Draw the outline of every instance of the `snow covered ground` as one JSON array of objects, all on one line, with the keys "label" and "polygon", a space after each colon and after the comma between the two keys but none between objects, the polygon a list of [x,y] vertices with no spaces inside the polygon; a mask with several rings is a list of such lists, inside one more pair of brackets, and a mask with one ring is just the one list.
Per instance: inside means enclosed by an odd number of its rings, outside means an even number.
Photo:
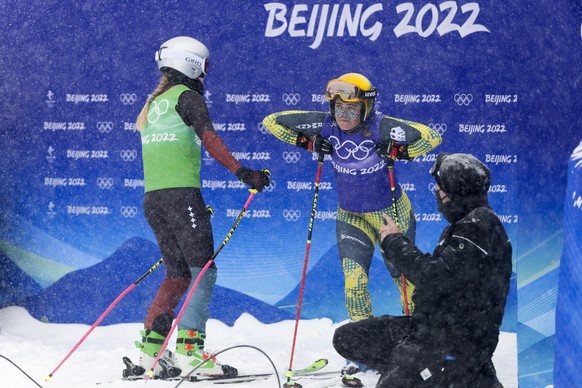
[{"label": "snow covered ground", "polygon": [[[121,358],[127,355],[137,363],[138,353],[132,342],[138,338],[142,323],[122,324],[97,327],[55,373],[49,382],[44,380],[55,368],[91,326],[76,324],[50,324],[35,320],[23,308],[11,307],[0,310],[0,355],[9,359],[21,368],[38,383],[33,382],[4,358],[0,358],[0,387],[5,388],[25,388],[38,386],[57,388],[80,388],[100,386],[106,388],[124,388],[141,387],[145,384],[150,388],[161,387],[168,388],[173,387],[178,383],[166,381],[122,381],[120,377],[123,366]],[[235,345],[250,345],[260,348],[273,360],[281,377],[281,384],[286,381],[283,375],[288,367],[295,321],[286,321],[273,324],[263,324],[249,315],[242,315],[231,328],[216,320],[209,320],[207,328],[207,348],[216,351]],[[293,367],[300,368],[319,358],[329,358],[329,365],[323,370],[340,370],[345,361],[333,350],[332,339],[334,330],[338,325],[328,319],[300,320]],[[494,361],[500,380],[506,388],[517,388],[517,347],[515,333],[501,333],[500,342],[494,356]],[[258,373],[273,371],[270,362],[262,353],[250,348],[237,348],[219,355],[219,360],[238,368],[240,373]],[[328,381],[304,380],[300,382],[305,388],[332,387],[342,387],[338,377]],[[276,377],[252,383],[236,384],[232,387],[250,386],[275,388],[279,386]],[[366,386],[374,387],[378,377],[372,371],[360,376]],[[201,382],[194,384],[185,382],[179,387],[225,387],[209,382]],[[169,347],[174,347],[173,337]]]}]

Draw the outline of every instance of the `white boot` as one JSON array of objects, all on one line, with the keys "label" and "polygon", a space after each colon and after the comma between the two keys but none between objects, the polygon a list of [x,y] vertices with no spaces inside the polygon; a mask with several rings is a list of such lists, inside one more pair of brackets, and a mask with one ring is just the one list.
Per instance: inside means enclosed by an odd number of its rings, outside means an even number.
[{"label": "white boot", "polygon": [[[139,360],[139,366],[142,369],[134,368],[133,375],[138,375],[148,373],[152,367],[166,338],[151,330],[141,330],[142,342],[136,341],[135,344],[140,349]],[[154,375],[164,379],[178,376],[181,372],[175,368],[175,359],[173,353],[166,349],[156,365],[154,369]]]},{"label": "white boot", "polygon": [[194,330],[187,330],[183,329],[178,331],[176,347],[176,366],[182,370],[182,375],[186,375],[195,368],[197,368],[192,375],[221,375],[236,376],[238,373],[236,369],[228,365],[223,365],[217,361],[215,357],[211,357],[210,353],[204,351],[204,345],[205,333]]}]

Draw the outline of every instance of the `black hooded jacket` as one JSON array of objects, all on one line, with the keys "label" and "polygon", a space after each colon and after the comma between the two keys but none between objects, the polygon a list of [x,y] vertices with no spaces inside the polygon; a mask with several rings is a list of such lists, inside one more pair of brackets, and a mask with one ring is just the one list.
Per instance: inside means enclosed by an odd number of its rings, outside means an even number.
[{"label": "black hooded jacket", "polygon": [[[488,180],[484,185],[480,176],[477,189],[471,190],[470,186],[475,180],[464,182],[463,188],[453,189],[449,182],[443,181],[442,186],[449,187],[452,199],[445,204],[439,204],[439,209],[450,223],[440,236],[439,242],[432,255],[423,253],[401,234],[388,235],[381,244],[385,254],[402,273],[415,284],[416,288],[412,298],[417,306],[411,319],[413,328],[410,340],[420,345],[429,344],[458,358],[474,360],[477,364],[490,361],[498,342],[498,337],[508,293],[512,266],[512,247],[503,225],[488,204],[487,198]],[[460,180],[467,175],[454,166],[448,171],[441,171],[440,179]]]}]

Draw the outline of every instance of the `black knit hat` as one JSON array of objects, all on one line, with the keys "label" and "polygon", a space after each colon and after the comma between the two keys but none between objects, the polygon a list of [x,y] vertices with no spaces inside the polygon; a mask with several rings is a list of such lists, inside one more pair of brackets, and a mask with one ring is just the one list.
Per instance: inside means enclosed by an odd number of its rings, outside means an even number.
[{"label": "black knit hat", "polygon": [[452,199],[466,196],[474,194],[486,194],[490,186],[490,171],[486,165],[472,155],[468,154],[456,154],[440,153],[433,167],[431,168],[430,173],[434,176],[437,183],[443,191],[449,195]]}]

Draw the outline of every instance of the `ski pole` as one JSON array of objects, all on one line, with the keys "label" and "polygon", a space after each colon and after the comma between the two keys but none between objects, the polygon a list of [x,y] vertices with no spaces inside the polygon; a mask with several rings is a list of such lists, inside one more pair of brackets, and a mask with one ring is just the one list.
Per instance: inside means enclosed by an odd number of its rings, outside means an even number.
[{"label": "ski pole", "polygon": [[313,200],[311,213],[308,230],[307,242],[302,275],[299,294],[297,311],[296,316],[290,358],[288,371],[286,373],[287,381],[282,387],[301,387],[301,385],[290,381],[293,376],[293,361],[296,342],[303,295],[307,269],[312,233],[316,210],[321,173],[325,155],[323,153],[319,153],[318,162],[318,166],[315,183]]},{"label": "ski pole", "polygon": [[100,323],[117,304],[118,302],[134,288],[145,278],[161,265],[163,261],[163,257],[146,272],[142,275],[117,297],[105,311],[90,328],[84,335],[69,352],[64,358],[57,366],[44,380],[48,382],[51,378],[61,366],[69,357],[81,344],[86,338]]},{"label": "ski pole", "polygon": [[[393,218],[396,224],[400,227],[400,223],[398,215],[396,200],[395,188],[394,169],[394,162],[397,156],[397,148],[390,143],[391,146],[390,155],[388,159],[388,165],[390,184],[392,198],[392,202]],[[410,315],[408,303],[407,288],[406,279],[403,273],[401,271],[401,278],[403,293],[403,298],[405,314],[406,316]]]},{"label": "ski pole", "polygon": [[[187,295],[179,312],[175,319],[173,324],[155,360],[150,370],[146,374],[145,379],[147,381],[154,376],[154,369],[168,344],[170,338],[176,327],[201,279],[216,257],[230,239],[235,230],[243,217],[257,191],[256,189],[249,189],[250,194],[245,204],[241,210],[229,232],[219,247],[205,265],[195,280],[190,290]],[[262,170],[268,173],[268,170]]]}]

